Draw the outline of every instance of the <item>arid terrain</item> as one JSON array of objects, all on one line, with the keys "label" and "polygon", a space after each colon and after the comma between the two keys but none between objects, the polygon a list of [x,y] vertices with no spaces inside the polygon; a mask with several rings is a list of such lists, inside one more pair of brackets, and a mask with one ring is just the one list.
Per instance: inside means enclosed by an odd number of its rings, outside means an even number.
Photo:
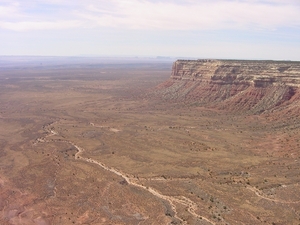
[{"label": "arid terrain", "polygon": [[131,224],[273,224],[300,224],[300,120],[299,85],[300,62],[198,61],[178,61],[172,66],[172,62],[155,60],[133,61],[92,59],[92,63],[78,59],[72,61],[57,59],[50,61],[31,59],[27,61],[1,58],[0,73],[0,224],[6,225]]}]

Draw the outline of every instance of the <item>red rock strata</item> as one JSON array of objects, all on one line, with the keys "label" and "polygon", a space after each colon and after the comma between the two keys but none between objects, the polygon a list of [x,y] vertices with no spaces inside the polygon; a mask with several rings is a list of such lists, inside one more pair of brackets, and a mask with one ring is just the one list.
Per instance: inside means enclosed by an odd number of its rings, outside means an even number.
[{"label": "red rock strata", "polygon": [[156,88],[155,92],[165,99],[177,101],[182,101],[222,109],[240,111],[249,111],[255,113],[260,113],[266,111],[283,110],[290,114],[299,112],[300,102],[300,62],[282,61],[219,60],[179,60],[173,63],[172,73],[170,79]]}]

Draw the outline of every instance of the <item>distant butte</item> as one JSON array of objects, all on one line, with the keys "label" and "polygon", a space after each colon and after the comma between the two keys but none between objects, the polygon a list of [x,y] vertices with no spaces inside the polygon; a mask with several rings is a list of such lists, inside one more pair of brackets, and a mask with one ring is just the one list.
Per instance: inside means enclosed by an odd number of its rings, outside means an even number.
[{"label": "distant butte", "polygon": [[239,111],[246,111],[256,113],[261,113],[266,111],[283,110],[287,113],[298,113],[300,110],[300,62],[286,61],[241,60],[214,60],[207,59],[203,60],[178,60],[173,63],[172,71],[170,79],[157,87],[155,92],[165,99],[176,101],[184,101],[221,109]]}]

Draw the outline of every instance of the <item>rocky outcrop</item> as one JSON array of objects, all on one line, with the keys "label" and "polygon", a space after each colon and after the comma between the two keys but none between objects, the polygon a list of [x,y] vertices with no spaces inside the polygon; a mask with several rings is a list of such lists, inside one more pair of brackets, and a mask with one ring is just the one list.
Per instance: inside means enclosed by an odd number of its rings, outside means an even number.
[{"label": "rocky outcrop", "polygon": [[174,101],[183,101],[223,109],[243,111],[250,111],[254,113],[260,113],[266,111],[284,109],[290,112],[298,113],[300,102],[300,62],[282,61],[217,60],[179,60],[173,63],[172,73],[170,79],[156,88],[155,93],[166,99]]}]

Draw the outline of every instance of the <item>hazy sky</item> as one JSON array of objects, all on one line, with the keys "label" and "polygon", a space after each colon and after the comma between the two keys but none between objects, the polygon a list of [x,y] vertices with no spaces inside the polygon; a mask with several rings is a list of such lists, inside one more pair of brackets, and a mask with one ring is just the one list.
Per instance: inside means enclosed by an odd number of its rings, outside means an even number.
[{"label": "hazy sky", "polygon": [[273,59],[300,60],[300,0],[145,0],[0,0],[0,55],[56,55],[61,56],[84,55],[123,56],[170,56],[181,57],[263,59]]}]

